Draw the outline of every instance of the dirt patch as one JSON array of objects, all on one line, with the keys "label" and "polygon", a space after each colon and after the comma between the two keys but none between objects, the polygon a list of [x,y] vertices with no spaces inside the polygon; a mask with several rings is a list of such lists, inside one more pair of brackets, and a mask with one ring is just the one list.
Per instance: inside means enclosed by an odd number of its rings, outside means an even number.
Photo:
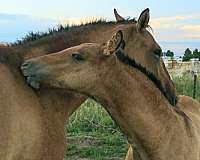
[{"label": "dirt patch", "polygon": [[75,144],[81,147],[90,146],[98,146],[102,144],[101,139],[95,137],[89,136],[77,136],[73,137],[67,137],[67,143],[71,144]]}]

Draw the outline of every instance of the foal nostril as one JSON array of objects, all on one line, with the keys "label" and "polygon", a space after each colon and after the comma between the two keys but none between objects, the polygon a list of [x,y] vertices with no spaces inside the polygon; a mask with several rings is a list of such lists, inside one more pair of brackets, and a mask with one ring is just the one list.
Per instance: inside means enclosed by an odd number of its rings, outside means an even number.
[{"label": "foal nostril", "polygon": [[25,77],[26,76],[31,75],[34,67],[32,66],[34,66],[33,62],[29,61],[24,62],[21,66],[21,70]]},{"label": "foal nostril", "polygon": [[27,61],[25,62],[21,65],[21,69],[22,68],[30,67],[32,64],[32,62],[31,61]]}]

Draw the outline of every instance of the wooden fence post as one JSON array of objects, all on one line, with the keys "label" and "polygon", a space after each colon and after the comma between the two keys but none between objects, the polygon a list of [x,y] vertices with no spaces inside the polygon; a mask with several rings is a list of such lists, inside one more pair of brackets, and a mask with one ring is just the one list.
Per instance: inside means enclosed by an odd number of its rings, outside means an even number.
[{"label": "wooden fence post", "polygon": [[196,96],[196,87],[197,79],[197,75],[195,73],[194,75],[193,88],[193,97],[195,100]]}]

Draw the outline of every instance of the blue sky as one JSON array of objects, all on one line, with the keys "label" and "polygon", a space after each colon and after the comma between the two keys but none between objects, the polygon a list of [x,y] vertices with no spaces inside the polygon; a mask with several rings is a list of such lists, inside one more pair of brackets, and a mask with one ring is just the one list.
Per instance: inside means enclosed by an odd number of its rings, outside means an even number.
[{"label": "blue sky", "polygon": [[117,8],[121,15],[125,17],[129,16],[132,17],[138,17],[142,10],[149,7],[151,16],[150,24],[154,30],[154,37],[160,42],[164,49],[164,50],[168,48],[173,49],[177,52],[181,52],[185,47],[200,48],[200,1],[196,0],[167,0],[141,0],[139,1],[133,0],[65,0],[50,1],[44,0],[7,0],[1,2],[0,9],[0,41],[6,41],[11,42],[21,38],[29,31],[43,31],[50,27],[54,26],[59,23],[64,23],[70,21],[76,22],[85,17],[103,17],[109,20],[114,20],[113,12],[113,8]]},{"label": "blue sky", "polygon": [[200,1],[196,0],[167,0],[169,1],[163,0],[142,0],[138,1],[134,0],[86,0],[59,0],[55,1],[39,0],[7,0],[1,2],[0,9],[1,12],[6,13],[22,14],[39,16],[51,18],[70,17],[92,16],[91,15],[111,17],[110,10],[115,7],[123,11],[123,13],[129,15],[133,14],[133,16],[138,14],[143,9],[147,7],[151,8],[152,12],[152,16],[157,17],[164,16],[185,15],[192,14],[200,12],[199,8],[200,6]]}]

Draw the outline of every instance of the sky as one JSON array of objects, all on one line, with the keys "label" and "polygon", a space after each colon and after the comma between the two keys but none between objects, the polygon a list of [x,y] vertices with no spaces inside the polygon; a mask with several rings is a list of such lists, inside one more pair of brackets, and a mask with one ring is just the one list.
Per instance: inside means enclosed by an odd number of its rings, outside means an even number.
[{"label": "sky", "polygon": [[142,0],[138,1],[134,0],[63,0],[49,1],[45,0],[7,0],[0,3],[0,42],[12,42],[18,39],[20,39],[30,31],[43,31],[60,23],[64,24],[68,22],[77,23],[85,17],[102,17],[108,20],[114,20],[113,8],[116,8],[121,15],[125,17],[138,17],[143,9],[150,8],[150,24],[154,31],[153,35],[158,42],[162,45],[163,50],[171,49],[179,55],[183,53],[188,46],[192,49],[196,48],[200,48],[200,0]]}]

